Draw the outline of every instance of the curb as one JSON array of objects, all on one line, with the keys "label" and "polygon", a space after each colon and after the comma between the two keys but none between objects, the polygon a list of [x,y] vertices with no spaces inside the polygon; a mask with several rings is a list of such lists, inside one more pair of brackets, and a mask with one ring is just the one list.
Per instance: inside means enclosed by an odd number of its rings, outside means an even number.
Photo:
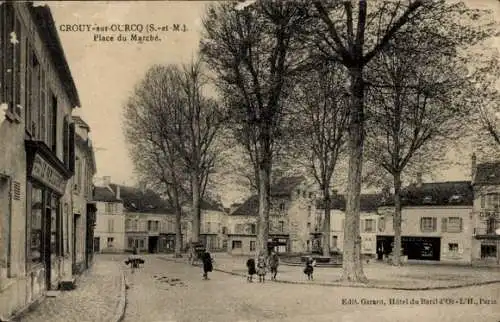
[{"label": "curb", "polygon": [[[434,286],[420,287],[395,287],[378,285],[368,284],[358,284],[336,283],[312,283],[300,281],[274,280],[269,282],[287,284],[315,285],[326,287],[339,287],[360,288],[383,289],[410,291],[442,290],[463,288],[488,285],[500,283],[500,278],[499,279],[481,282],[477,282],[445,286],[440,286],[432,287]],[[246,275],[244,274],[213,267],[215,272],[216,271],[236,276],[246,277]],[[181,264],[189,264],[184,262],[173,259],[167,258],[161,258],[165,260]]]},{"label": "curb", "polygon": [[121,281],[120,294],[120,299],[113,317],[110,322],[118,322],[122,321],[125,315],[126,307],[126,283],[125,276],[124,272],[121,272],[121,278],[120,276]]}]

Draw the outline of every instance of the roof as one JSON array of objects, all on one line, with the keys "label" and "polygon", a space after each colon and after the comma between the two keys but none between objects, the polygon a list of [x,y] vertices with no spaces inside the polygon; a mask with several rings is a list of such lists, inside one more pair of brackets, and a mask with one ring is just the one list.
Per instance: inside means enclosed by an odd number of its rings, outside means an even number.
[{"label": "roof", "polygon": [[[424,183],[420,186],[413,184],[402,190],[402,206],[446,206],[450,205],[455,206],[472,206],[474,197],[471,181],[451,181],[445,182]],[[383,205],[388,206],[393,206],[394,202],[392,198]]]},{"label": "roof", "polygon": [[200,201],[200,207],[202,210],[206,210],[219,211],[224,212],[224,208],[223,205],[218,202],[212,200],[206,199]]},{"label": "roof", "polygon": [[50,57],[67,95],[73,108],[81,106],[80,99],[62,46],[50,8],[47,6],[33,6],[32,1],[27,5],[41,37],[50,54]]},{"label": "roof", "polygon": [[490,162],[486,163],[478,164],[476,168],[474,180],[474,185],[500,185],[500,162]]},{"label": "roof", "polygon": [[73,121],[79,125],[79,126],[84,128],[88,130],[89,133],[90,131],[90,126],[79,116],[75,116],[77,115],[73,116],[72,117]]},{"label": "roof", "polygon": [[258,195],[254,195],[249,198],[229,215],[253,216],[258,214],[259,201],[259,197]]},{"label": "roof", "polygon": [[[360,211],[365,212],[370,212],[374,211],[382,204],[384,199],[383,194],[360,194]],[[346,199],[344,195],[336,195],[331,197],[330,205],[330,209],[336,209],[344,211],[346,208]],[[318,200],[316,206],[317,209],[324,209],[324,200]]]},{"label": "roof", "polygon": [[120,197],[123,201],[124,209],[130,212],[147,213],[163,214],[172,213],[173,211],[167,202],[162,199],[160,195],[151,190],[145,190],[144,192],[139,188],[124,186],[122,185],[110,184],[110,188],[116,193],[118,186],[120,189]]},{"label": "roof", "polygon": [[291,194],[296,187],[304,181],[307,179],[303,176],[294,176],[292,177],[284,177],[279,180],[271,187],[271,196],[287,196]]},{"label": "roof", "polygon": [[118,202],[122,203],[120,202],[122,201],[117,199],[114,192],[108,187],[95,186],[94,189],[94,195],[93,200],[95,201],[108,202]]}]

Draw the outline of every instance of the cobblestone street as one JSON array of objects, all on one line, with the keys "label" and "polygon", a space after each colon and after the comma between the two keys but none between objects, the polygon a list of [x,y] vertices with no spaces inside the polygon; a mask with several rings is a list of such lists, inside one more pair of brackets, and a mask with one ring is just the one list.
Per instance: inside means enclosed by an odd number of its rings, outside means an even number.
[{"label": "cobblestone street", "polygon": [[78,281],[76,289],[72,291],[58,292],[57,297],[47,297],[37,306],[20,318],[21,322],[40,322],[44,321],[57,322],[105,322],[114,321],[120,300],[122,283],[122,272],[124,255],[98,255],[94,264],[91,270],[83,275]]},{"label": "cobblestone street", "polygon": [[[499,301],[500,291],[497,284],[482,286],[447,290],[421,291],[403,291],[338,287],[325,287],[317,285],[298,285],[268,282],[264,284],[246,282],[245,278],[215,271],[207,282],[201,279],[201,268],[161,259],[157,256],[146,256],[146,265],[134,274],[126,273],[130,288],[127,295],[127,308],[124,322],[207,321],[219,322],[248,321],[361,321],[369,317],[371,321],[431,321],[498,322],[500,318],[500,304],[450,304],[446,305],[434,304],[408,304],[388,305],[389,298],[397,298],[401,300],[442,299],[459,302],[461,298],[471,298],[479,303],[480,299]],[[361,304],[362,300],[382,300],[386,304]]]}]

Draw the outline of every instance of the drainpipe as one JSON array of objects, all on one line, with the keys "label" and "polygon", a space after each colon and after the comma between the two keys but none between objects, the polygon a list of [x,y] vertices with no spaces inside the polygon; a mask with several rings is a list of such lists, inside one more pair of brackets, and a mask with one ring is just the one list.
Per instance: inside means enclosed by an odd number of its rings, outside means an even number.
[{"label": "drainpipe", "polygon": [[9,201],[8,208],[9,206],[8,227],[7,252],[7,277],[11,277],[12,275],[11,255],[12,253],[12,196],[12,179],[10,176],[6,176],[8,189],[9,189],[8,197]]}]

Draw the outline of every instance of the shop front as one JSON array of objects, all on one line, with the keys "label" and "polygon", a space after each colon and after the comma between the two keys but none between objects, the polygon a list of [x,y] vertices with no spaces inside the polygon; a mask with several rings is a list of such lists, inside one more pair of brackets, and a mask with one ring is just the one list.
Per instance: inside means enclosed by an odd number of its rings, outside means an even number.
[{"label": "shop front", "polygon": [[[408,256],[408,260],[427,260],[438,261],[440,260],[441,242],[441,237],[406,236],[401,236],[402,246],[402,255]],[[378,255],[388,256],[391,253],[394,246],[394,236],[377,236],[377,251]]]},{"label": "shop front", "polygon": [[270,235],[270,237],[268,240],[268,250],[273,250],[277,252],[278,253],[284,253],[288,252],[289,246],[288,248],[289,242],[289,236],[287,235]]},{"label": "shop front", "polygon": [[27,267],[33,280],[31,281],[34,286],[32,296],[36,297],[37,293],[57,287],[63,272],[63,264],[62,260],[63,246],[62,199],[65,192],[67,182],[71,175],[70,171],[63,164],[48,148],[44,143],[27,141],[26,146],[28,163],[27,194]]}]

